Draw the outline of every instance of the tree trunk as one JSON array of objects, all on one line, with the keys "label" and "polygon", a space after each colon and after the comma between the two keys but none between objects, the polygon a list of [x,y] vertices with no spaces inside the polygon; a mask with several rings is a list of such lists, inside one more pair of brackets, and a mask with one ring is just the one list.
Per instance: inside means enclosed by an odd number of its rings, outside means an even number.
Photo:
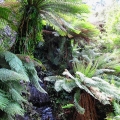
[{"label": "tree trunk", "polygon": [[23,53],[27,53],[27,54],[32,50],[34,49],[36,42],[36,37],[38,30],[37,32],[38,28],[37,30],[38,25],[37,27],[38,23],[38,13],[36,11],[38,10],[36,9],[31,6],[27,5],[25,8],[22,19],[21,19],[18,29],[18,34],[16,42],[13,49],[14,49],[14,53],[18,54]]}]

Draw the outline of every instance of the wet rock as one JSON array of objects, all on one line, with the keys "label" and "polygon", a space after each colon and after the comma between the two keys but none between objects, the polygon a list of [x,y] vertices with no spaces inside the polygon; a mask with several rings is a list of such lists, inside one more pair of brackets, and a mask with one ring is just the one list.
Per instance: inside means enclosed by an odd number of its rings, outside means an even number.
[{"label": "wet rock", "polygon": [[51,107],[40,107],[42,108],[38,108],[36,111],[40,114],[41,114],[41,120],[55,120],[55,118],[53,116]]},{"label": "wet rock", "polygon": [[[34,86],[30,84],[29,88],[30,90],[30,95],[29,102],[32,102],[33,105],[37,107],[39,107],[50,104],[50,100],[48,94],[42,93],[37,90]],[[44,84],[42,83],[40,83],[41,87],[44,87],[42,88],[46,89]]]},{"label": "wet rock", "polygon": [[0,45],[3,45],[4,48],[9,47],[9,48],[12,47],[12,46],[14,43],[15,42],[17,33],[14,31],[8,26],[7,25],[4,29],[0,29]]}]

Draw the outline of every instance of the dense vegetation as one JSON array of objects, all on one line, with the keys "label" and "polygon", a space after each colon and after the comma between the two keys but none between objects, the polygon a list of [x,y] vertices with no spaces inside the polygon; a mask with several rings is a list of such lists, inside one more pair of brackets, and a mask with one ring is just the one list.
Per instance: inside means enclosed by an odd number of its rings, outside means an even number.
[{"label": "dense vegetation", "polygon": [[[17,119],[16,115],[24,116],[26,112],[32,119],[36,119],[49,120],[50,118],[42,117],[33,110],[34,102],[32,106],[30,98],[31,91],[29,85],[34,86],[38,91],[38,93],[43,93],[44,96],[38,95],[39,99],[43,99],[43,97],[48,94],[50,97],[52,106],[55,113],[54,114],[56,120],[64,120],[68,119],[75,120],[116,120],[120,120],[120,94],[119,89],[120,83],[120,79],[119,75],[120,71],[120,54],[119,47],[120,37],[119,22],[120,11],[119,9],[120,5],[113,1],[113,5],[103,10],[102,13],[95,13],[93,14],[89,6],[80,0],[22,0],[18,1],[14,0],[7,0],[0,4],[0,120],[8,120]],[[91,14],[98,22],[91,23],[88,19]],[[41,83],[47,86],[46,91],[39,85]],[[6,34],[5,30],[9,30]],[[38,68],[40,68],[40,75]]]}]

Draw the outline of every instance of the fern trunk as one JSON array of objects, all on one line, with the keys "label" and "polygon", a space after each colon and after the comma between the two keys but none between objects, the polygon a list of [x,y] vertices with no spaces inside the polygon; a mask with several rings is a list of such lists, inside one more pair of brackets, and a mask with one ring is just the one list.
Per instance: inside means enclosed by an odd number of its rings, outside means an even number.
[{"label": "fern trunk", "polygon": [[37,27],[38,27],[37,25],[41,23],[38,23],[38,12],[36,8],[32,6],[26,5],[23,15],[23,16],[20,22],[18,29],[18,36],[14,47],[14,51],[16,54],[25,53],[30,53],[28,52],[33,51],[34,48],[36,43],[36,36],[38,31]]},{"label": "fern trunk", "polygon": [[85,109],[85,113],[83,115],[78,113],[79,112],[75,112],[72,119],[70,120],[98,120],[98,119],[95,107],[95,103],[93,99],[88,93],[84,92],[83,92],[80,97],[80,103],[79,101],[80,106],[81,106]]}]

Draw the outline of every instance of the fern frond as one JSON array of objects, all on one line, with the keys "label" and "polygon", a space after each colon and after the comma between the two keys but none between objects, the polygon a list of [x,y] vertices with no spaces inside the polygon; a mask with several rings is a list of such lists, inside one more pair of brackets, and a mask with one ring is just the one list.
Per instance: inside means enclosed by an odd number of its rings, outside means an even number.
[{"label": "fern frond", "polygon": [[[3,52],[1,53],[3,57],[4,55],[5,59],[9,64],[12,70],[17,71],[15,72],[19,72],[22,67],[23,70],[23,66],[21,60],[14,54],[8,51]],[[15,63],[16,63],[16,64],[15,65]]]},{"label": "fern frond", "polygon": [[55,81],[55,86],[54,87],[56,91],[61,91],[63,89],[68,92],[70,92],[76,87],[77,87],[74,80],[67,78],[65,78],[61,76],[47,76],[49,77],[45,77],[44,80],[47,81],[51,81],[51,82]]},{"label": "fern frond", "polygon": [[25,111],[21,108],[19,104],[11,102],[6,106],[7,107],[3,110],[10,115],[15,116],[17,114],[18,114],[23,116]]},{"label": "fern frond", "polygon": [[9,101],[6,95],[1,93],[1,90],[0,93],[0,109],[3,110],[4,110],[9,103]]},{"label": "fern frond", "polygon": [[74,64],[74,71],[78,71],[82,73],[86,76],[88,77],[92,77],[95,73],[97,68],[97,62],[94,64],[91,63],[93,62],[88,63],[88,64],[86,67],[84,63],[76,62]]},{"label": "fern frond", "polygon": [[48,94],[47,93],[40,85],[38,81],[38,79],[35,79],[37,78],[33,76],[35,75],[31,76],[30,77],[30,82],[42,93]]},{"label": "fern frond", "polygon": [[108,69],[100,69],[96,70],[96,71],[94,75],[96,76],[104,73],[114,73],[115,71],[116,70]]},{"label": "fern frond", "polygon": [[[85,75],[79,72],[75,72],[80,75],[80,79],[74,77],[70,74],[68,70],[65,70],[63,73],[63,75],[65,75],[71,78],[73,79],[71,80],[74,80],[77,86],[81,89],[85,90],[87,92],[95,98],[97,98],[93,95],[95,94],[92,94],[92,93],[87,87],[89,87],[89,85],[86,87],[84,84],[84,82],[85,82],[87,86],[87,83],[89,83],[89,79],[86,79],[85,77]],[[92,80],[92,85],[95,84],[94,80],[93,82]],[[84,81],[86,80],[86,82]]]},{"label": "fern frond", "polygon": [[5,69],[6,68],[1,68],[0,71],[0,80],[4,82],[9,81],[21,81],[19,80],[29,81],[25,78],[23,77],[25,76],[11,70]]},{"label": "fern frond", "polygon": [[115,101],[112,102],[114,109],[114,111],[116,116],[119,115],[120,115],[120,107],[119,103],[118,103]]},{"label": "fern frond", "polygon": [[51,82],[56,81],[62,79],[64,79],[64,77],[60,76],[47,76],[49,77],[45,77],[44,80],[47,81]]},{"label": "fern frond", "polygon": [[24,74],[25,73],[25,69],[24,68],[21,60],[14,54],[8,51],[7,51],[3,53],[5,57],[5,59],[9,64],[12,70],[13,70],[19,73]]},{"label": "fern frond", "polygon": [[[59,19],[54,15],[51,13],[46,11],[42,11],[43,14],[41,15],[45,17],[43,18],[45,18],[47,23],[51,26],[53,27],[53,30],[54,28],[57,32],[58,30],[58,32],[61,36],[65,36],[67,33],[66,29],[62,26],[60,19]],[[53,23],[54,23],[54,24],[53,25]]]},{"label": "fern frond", "polygon": [[[19,54],[18,56],[21,60],[23,64],[23,67],[24,65],[26,72],[29,74],[27,75],[32,74],[36,75],[37,78],[38,76],[37,77],[37,72],[35,68],[34,62],[35,61],[31,59],[30,56],[22,55]],[[38,79],[39,79],[40,78],[38,78]]]},{"label": "fern frond", "polygon": [[[14,54],[8,51],[4,51],[0,52],[0,57],[1,59],[5,59],[7,63],[6,64],[10,64],[9,65],[11,69],[12,70],[17,72],[18,73],[22,74],[22,76],[27,80],[25,81],[29,81],[29,78],[28,78],[24,67],[20,59]],[[5,62],[3,63],[5,66]]]},{"label": "fern frond", "polygon": [[76,86],[77,88],[77,86],[74,80],[69,79],[65,79],[65,84],[62,85],[63,89],[67,91],[68,92],[72,92],[72,91]]},{"label": "fern frond", "polygon": [[68,104],[61,107],[64,109],[68,108],[68,109],[75,106],[73,105],[75,104]]},{"label": "fern frond", "polygon": [[[67,34],[67,32],[68,32],[66,28],[68,28],[72,31],[77,32],[75,33],[79,32],[79,33],[81,32],[77,30],[76,27],[74,27],[69,24],[68,23],[64,18],[65,15],[74,18],[76,14],[89,13],[89,9],[87,5],[85,4],[80,3],[82,2],[63,1],[65,0],[61,1],[57,0],[58,1],[49,0],[51,1],[45,1],[38,5],[39,8],[43,8],[44,9],[40,10],[41,17],[46,20],[48,24],[53,27],[53,28],[59,32],[59,34],[63,36]],[[62,18],[64,19],[61,19]],[[66,27],[63,27],[64,26]]]},{"label": "fern frond", "polygon": [[104,54],[101,56],[95,59],[98,61],[98,67],[96,68],[101,69],[101,68],[104,69],[106,68],[113,69],[115,68],[115,66],[119,65],[119,60],[117,59],[115,59],[114,54],[115,53],[111,54]]},{"label": "fern frond", "polygon": [[18,93],[15,89],[11,88],[9,91],[12,96],[13,100],[14,100],[19,103],[23,102],[27,102],[28,101],[24,99],[20,94],[21,93]]},{"label": "fern frond", "polygon": [[9,18],[12,13],[12,12],[9,8],[1,6],[0,7],[0,28],[2,28],[6,26],[8,24],[12,27],[14,28],[15,27],[13,22],[14,21],[10,20],[10,18]]},{"label": "fern frond", "polygon": [[56,91],[60,91],[64,89],[65,91],[70,92],[76,87],[77,87],[74,81],[72,80],[68,80],[65,79],[61,80],[57,80],[55,83],[55,89]]},{"label": "fern frond", "polygon": [[[110,96],[108,97],[112,98],[111,97],[119,101],[120,101],[120,93],[118,88],[109,84],[109,83],[102,79],[97,77],[92,77],[93,80],[97,81],[100,86],[99,85],[99,89],[104,92],[105,92],[107,96],[106,97]],[[100,84],[101,84],[102,85],[100,85]]]},{"label": "fern frond", "polygon": [[46,9],[44,10],[51,10],[51,12],[54,8],[54,11],[59,12],[63,11],[65,15],[66,14],[73,14],[80,13],[78,14],[85,13],[89,13],[90,12],[88,6],[89,5],[78,3],[80,2],[68,2],[62,1],[56,0],[58,1],[51,1],[47,4],[44,5],[51,6],[49,7],[53,9],[46,8],[45,6]]},{"label": "fern frond", "polygon": [[110,103],[109,100],[113,98],[114,98],[119,101],[120,101],[120,96],[119,98],[120,92],[117,91],[119,91],[118,88],[115,87],[109,84],[109,83],[102,79],[97,77],[92,77],[92,79],[87,77],[83,74],[79,72],[77,72],[75,73],[79,75],[79,79],[77,78],[72,79],[75,80],[76,85],[81,89],[83,89],[84,90],[96,99],[97,99],[104,104],[108,104]]},{"label": "fern frond", "polygon": [[54,87],[56,91],[60,91],[64,88],[62,88],[62,84],[64,84],[64,81],[62,80],[58,80],[57,82],[56,80]]},{"label": "fern frond", "polygon": [[39,77],[38,78],[37,72],[35,68],[34,61],[28,56],[24,56],[18,55],[21,60],[22,60],[23,66],[24,66],[28,76],[29,76],[30,80],[30,81],[39,91],[43,93],[48,93],[40,86],[39,81],[41,81],[42,82]]},{"label": "fern frond", "polygon": [[84,114],[85,113],[85,109],[83,108],[79,105],[80,97],[80,90],[76,91],[76,93],[74,95],[74,105],[78,113],[79,112],[80,114]]},{"label": "fern frond", "polygon": [[[12,83],[12,88],[14,89],[21,95],[23,91],[26,91],[26,88],[21,85],[20,82],[16,81],[15,81],[13,82]],[[8,92],[11,87],[11,81],[8,85],[9,89],[8,88]],[[24,81],[20,81],[23,82],[24,85]]]}]

